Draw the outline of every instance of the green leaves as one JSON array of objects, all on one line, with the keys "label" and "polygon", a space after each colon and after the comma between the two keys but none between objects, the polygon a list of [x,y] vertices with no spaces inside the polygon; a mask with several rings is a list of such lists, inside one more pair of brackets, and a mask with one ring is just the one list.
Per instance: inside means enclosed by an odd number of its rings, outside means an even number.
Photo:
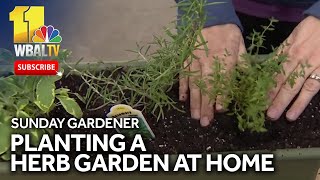
[{"label": "green leaves", "polygon": [[4,153],[8,150],[9,150],[10,146],[10,142],[11,132],[10,124],[7,124],[0,122],[0,155]]},{"label": "green leaves", "polygon": [[70,114],[77,118],[81,118],[83,114],[81,109],[80,107],[74,99],[67,96],[59,95],[58,94],[57,98],[60,102],[66,111]]},{"label": "green leaves", "polygon": [[31,143],[33,146],[37,146],[40,142],[40,141],[42,137],[44,133],[45,135],[45,130],[43,129],[31,129],[28,134],[30,134],[31,139]]},{"label": "green leaves", "polygon": [[24,111],[20,110],[18,110],[15,117],[22,118],[30,118],[30,115]]},{"label": "green leaves", "polygon": [[[263,43],[265,39],[265,33],[268,31],[273,31],[274,27],[273,23],[278,21],[271,19],[269,26],[262,26],[263,31],[261,32],[254,31],[248,39],[253,42],[249,49],[249,53],[242,55],[243,62],[239,64],[230,72],[228,74],[223,72],[223,65],[224,59],[218,59],[216,58],[212,68],[213,73],[209,77],[208,82],[215,86],[211,90],[205,87],[204,83],[198,83],[198,87],[204,92],[208,93],[209,96],[213,102],[217,95],[225,95],[224,100],[228,103],[232,104],[229,106],[230,114],[235,116],[238,122],[238,127],[240,131],[262,132],[266,132],[265,123],[265,111],[271,102],[269,99],[268,94],[272,88],[276,86],[276,76],[281,73],[284,73],[283,67],[283,63],[287,61],[287,55],[276,53],[284,47],[281,46],[268,55],[260,56],[259,53],[259,48],[263,48]],[[306,68],[311,66],[307,64],[302,64],[300,70],[291,74],[286,82],[293,86],[296,82],[296,78],[304,77]]]},{"label": "green leaves", "polygon": [[[9,153],[11,131],[10,122],[13,117],[24,118],[33,118],[47,116],[50,111],[57,105],[59,99],[60,104],[65,108],[67,112],[78,118],[82,117],[82,110],[74,99],[69,97],[70,90],[65,88],[56,89],[55,82],[62,78],[61,77],[55,76],[8,76],[10,77],[0,78],[0,158],[6,160],[10,160],[10,151]],[[31,134],[31,144],[35,146],[38,144],[43,134],[48,133],[53,136],[53,129],[14,129],[14,133],[23,134]]]},{"label": "green leaves", "polygon": [[30,103],[29,99],[25,98],[26,99],[21,99],[17,102],[17,106],[18,110],[22,110]]},{"label": "green leaves", "polygon": [[15,59],[14,55],[10,51],[6,49],[0,48],[0,76],[3,75],[9,74],[8,73],[13,71],[13,64]]},{"label": "green leaves", "polygon": [[38,82],[40,78],[36,76],[27,76],[25,82],[24,87],[23,91],[24,89],[24,92],[27,92],[34,91]]},{"label": "green leaves", "polygon": [[14,83],[12,78],[0,78],[0,91],[3,95],[4,96],[8,97],[16,95],[21,89],[22,88],[20,88],[15,84]]},{"label": "green leaves", "polygon": [[9,161],[11,157],[11,151],[6,151],[5,153],[0,156],[0,158],[6,161]]},{"label": "green leaves", "polygon": [[48,113],[50,109],[50,108],[54,102],[55,96],[55,83],[51,78],[47,77],[42,77],[44,78],[41,78],[37,85],[36,92],[36,99],[34,103],[45,113]]},{"label": "green leaves", "polygon": [[1,103],[0,106],[0,123],[10,123],[12,116],[8,111],[4,111],[2,107],[1,109]]}]

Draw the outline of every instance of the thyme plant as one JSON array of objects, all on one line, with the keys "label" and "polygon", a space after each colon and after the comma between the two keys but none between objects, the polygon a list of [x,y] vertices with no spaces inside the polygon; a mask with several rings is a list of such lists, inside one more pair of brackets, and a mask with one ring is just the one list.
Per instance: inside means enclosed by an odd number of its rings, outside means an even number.
[{"label": "thyme plant", "polygon": [[[282,52],[283,48],[289,44],[282,45],[269,54],[263,56],[259,55],[259,49],[264,48],[263,44],[265,39],[265,32],[274,30],[274,24],[278,21],[272,18],[271,17],[269,25],[265,26],[262,26],[262,32],[253,31],[249,37],[246,37],[252,42],[246,54],[242,55],[242,60],[232,71],[227,73],[224,71],[223,58],[214,58],[214,62],[212,68],[213,72],[207,79],[210,84],[215,84],[214,88],[209,89],[206,86],[203,79],[198,81],[197,84],[203,92],[208,94],[211,100],[214,101],[216,96],[220,95],[224,97],[224,105],[225,109],[229,109],[229,114],[235,116],[238,121],[238,128],[242,131],[248,130],[252,132],[265,132],[265,112],[271,102],[268,95],[271,89],[277,85],[276,78],[278,74],[284,73],[283,67],[283,63],[288,60],[287,55]],[[302,64],[301,67],[302,70],[298,72],[293,72],[289,77],[287,81],[292,87],[294,85],[297,78],[304,77],[305,68],[309,68],[309,64]]]}]

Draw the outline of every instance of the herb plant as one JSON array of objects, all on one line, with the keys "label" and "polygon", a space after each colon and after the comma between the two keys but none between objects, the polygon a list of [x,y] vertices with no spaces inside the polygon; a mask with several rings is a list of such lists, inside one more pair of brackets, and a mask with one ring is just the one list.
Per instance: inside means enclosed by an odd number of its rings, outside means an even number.
[{"label": "herb plant", "polygon": [[[154,42],[148,46],[141,46],[137,45],[137,50],[131,52],[138,54],[138,59],[144,63],[143,67],[131,65],[111,68],[107,70],[96,72],[94,67],[91,66],[84,70],[65,64],[71,69],[70,73],[74,73],[80,76],[84,82],[81,88],[87,88],[84,99],[87,103],[87,108],[94,107],[92,110],[101,108],[111,105],[122,103],[150,112],[159,118],[164,117],[165,111],[163,110],[173,108],[180,111],[175,105],[176,102],[168,96],[168,93],[177,81],[179,75],[186,76],[192,76],[194,72],[186,72],[184,63],[187,59],[189,63],[198,58],[192,53],[196,50],[201,50],[208,51],[207,43],[201,33],[207,18],[204,7],[212,5],[219,4],[219,2],[209,3],[205,0],[182,0],[177,5],[182,12],[178,19],[179,23],[175,23],[176,31],[169,28],[165,28],[166,38],[154,36]],[[262,26],[263,30],[262,32],[253,31],[249,39],[253,42],[248,49],[248,53],[242,56],[243,62],[239,65],[229,74],[225,74],[223,70],[224,66],[221,59],[214,57],[213,72],[207,80],[203,79],[195,83],[199,86],[203,93],[208,93],[212,100],[218,95],[224,95],[225,107],[230,107],[230,114],[235,115],[238,121],[238,126],[241,131],[248,130],[258,132],[262,132],[266,131],[264,126],[265,118],[265,111],[269,104],[268,93],[270,89],[276,85],[275,76],[280,73],[284,73],[282,65],[287,59],[286,55],[276,53],[284,47],[275,48],[273,53],[263,56],[259,56],[259,49],[264,48],[265,32],[274,30],[275,19],[271,19],[270,24],[266,26]],[[287,81],[292,85],[296,82],[294,80],[304,75],[304,71],[300,72],[294,72]],[[214,84],[215,89],[209,89],[205,87],[205,81]],[[151,46],[158,50],[153,53],[148,53]],[[95,106],[99,101],[99,107]],[[306,68],[305,64],[302,69]]]},{"label": "herb plant", "polygon": [[69,96],[69,89],[61,88],[57,89],[54,83],[62,77],[56,76],[9,76],[0,78],[0,151],[0,155],[2,159],[7,160],[10,158],[10,139],[11,133],[26,134],[30,134],[32,145],[36,146],[39,142],[43,134],[48,133],[53,134],[52,129],[11,129],[11,119],[15,117],[22,118],[33,118],[46,116],[55,106],[62,105],[68,113],[78,118],[82,117],[82,113],[81,109],[75,100]]},{"label": "herb plant", "polygon": [[[219,3],[206,3],[206,0],[182,0],[177,5],[183,13],[179,18],[179,24],[173,22],[179,33],[169,28],[165,28],[166,38],[155,36],[152,44],[148,46],[137,46],[137,50],[133,51],[145,65],[137,67],[133,66],[126,68],[116,68],[112,71],[108,70],[97,73],[93,73],[91,67],[87,70],[80,70],[75,67],[68,65],[72,72],[80,75],[84,82],[82,88],[87,87],[87,93],[84,98],[87,102],[87,109],[90,104],[94,106],[98,100],[103,102],[99,108],[114,104],[123,103],[130,105],[135,108],[140,108],[154,114],[159,118],[165,115],[164,109],[168,109],[172,108],[179,110],[175,105],[176,102],[167,95],[168,92],[177,81],[178,74],[183,73],[184,61],[189,58],[192,61],[195,57],[192,53],[202,45],[207,46],[201,33],[201,29],[206,21],[206,15],[204,10],[204,6],[210,6]],[[158,50],[153,53],[148,53],[151,46]]]},{"label": "herb plant", "polygon": [[[238,128],[242,131],[248,130],[252,132],[265,132],[265,112],[271,102],[268,96],[268,94],[272,88],[276,86],[276,76],[279,74],[284,73],[283,66],[284,62],[288,61],[287,55],[281,52],[287,44],[282,45],[269,54],[264,56],[259,55],[259,49],[264,48],[263,43],[265,39],[265,32],[274,30],[274,24],[278,21],[272,18],[268,26],[262,26],[263,31],[261,32],[254,31],[248,38],[252,43],[248,49],[248,53],[242,55],[240,64],[239,64],[230,72],[226,73],[224,70],[223,59],[214,58],[214,62],[212,68],[213,72],[207,79],[209,83],[215,85],[213,89],[208,89],[205,84],[203,79],[197,82],[197,84],[203,92],[207,93],[212,102],[218,94],[224,97],[224,107],[230,110],[229,115],[235,115],[238,121]],[[293,72],[286,82],[293,86],[297,78],[304,77],[305,68],[310,66],[302,64],[300,72]]]}]

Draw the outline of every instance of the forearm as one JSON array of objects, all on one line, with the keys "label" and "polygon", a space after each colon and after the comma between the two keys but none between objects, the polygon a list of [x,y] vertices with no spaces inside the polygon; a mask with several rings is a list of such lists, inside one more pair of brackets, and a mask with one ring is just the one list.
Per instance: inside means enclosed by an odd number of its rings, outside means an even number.
[{"label": "forearm", "polygon": [[[220,2],[221,2],[221,4],[209,5],[205,7],[205,11],[207,16],[207,20],[204,27],[208,27],[216,25],[227,24],[235,24],[239,26],[242,29],[241,23],[235,12],[235,10],[231,0],[207,0],[207,3]],[[181,16],[182,13],[180,9],[178,7],[178,12]],[[176,2],[183,1],[181,0],[176,0]]]}]

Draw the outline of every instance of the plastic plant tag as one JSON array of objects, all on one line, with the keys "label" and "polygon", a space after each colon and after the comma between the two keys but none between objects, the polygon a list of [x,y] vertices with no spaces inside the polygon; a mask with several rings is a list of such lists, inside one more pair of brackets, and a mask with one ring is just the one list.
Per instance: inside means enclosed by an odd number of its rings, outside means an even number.
[{"label": "plastic plant tag", "polygon": [[130,106],[122,104],[120,104],[112,107],[107,115],[107,117],[112,118],[136,118],[139,120],[138,125],[139,128],[137,129],[122,129],[116,128],[117,131],[125,136],[129,138],[133,138],[136,134],[140,134],[145,138],[151,139],[155,138],[155,136],[153,132],[149,126],[143,115],[141,111],[134,109]]}]

